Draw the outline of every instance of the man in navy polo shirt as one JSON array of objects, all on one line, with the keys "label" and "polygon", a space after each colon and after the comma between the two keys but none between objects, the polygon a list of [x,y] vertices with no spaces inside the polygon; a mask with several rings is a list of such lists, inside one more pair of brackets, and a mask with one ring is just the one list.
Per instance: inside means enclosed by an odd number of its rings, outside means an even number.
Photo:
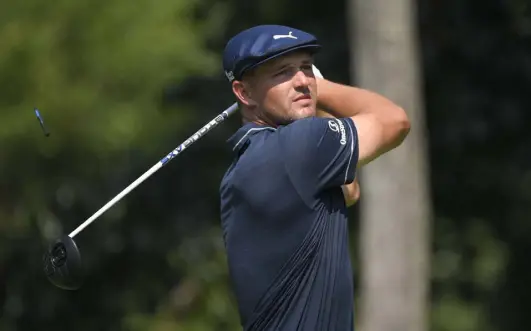
[{"label": "man in navy polo shirt", "polygon": [[[409,132],[409,121],[404,111],[386,98],[365,90],[316,78],[313,56],[320,48],[316,38],[309,33],[285,26],[263,25],[243,31],[231,39],[226,46],[223,59],[224,70],[239,104],[244,125],[228,140],[235,158],[221,181],[221,218],[231,280],[244,330],[351,331],[354,327],[353,278],[349,253],[347,208],[359,198],[359,188],[355,180],[357,168],[398,146]],[[322,110],[323,116],[317,116],[317,103]]]}]

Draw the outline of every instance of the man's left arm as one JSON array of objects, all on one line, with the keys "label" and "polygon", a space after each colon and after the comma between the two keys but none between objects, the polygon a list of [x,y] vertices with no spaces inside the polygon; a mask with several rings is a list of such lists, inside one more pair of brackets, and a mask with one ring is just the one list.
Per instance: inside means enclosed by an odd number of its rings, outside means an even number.
[{"label": "man's left arm", "polygon": [[[357,177],[355,179],[352,183],[341,186],[343,193],[345,201],[347,208],[355,204],[356,204],[359,199],[361,194],[360,187]],[[317,117],[337,118],[331,114],[326,110],[318,107],[317,112]],[[313,69],[315,76],[319,78],[323,78],[321,72],[314,65]],[[359,164],[358,167],[359,169]]]},{"label": "man's left arm", "polygon": [[[341,186],[345,200],[346,206],[349,207],[357,203],[359,199],[361,194],[360,187],[358,180],[356,175],[356,177],[352,183],[343,185]],[[327,118],[337,118],[332,115],[327,111],[318,107],[317,112],[317,116]],[[357,167],[359,168],[359,164]]]}]

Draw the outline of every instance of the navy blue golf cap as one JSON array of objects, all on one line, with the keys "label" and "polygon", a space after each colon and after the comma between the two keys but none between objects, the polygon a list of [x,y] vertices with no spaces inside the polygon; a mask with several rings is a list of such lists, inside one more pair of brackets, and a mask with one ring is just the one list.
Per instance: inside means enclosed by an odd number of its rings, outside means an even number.
[{"label": "navy blue golf cap", "polygon": [[257,66],[267,61],[294,50],[304,49],[308,49],[313,53],[318,51],[321,47],[318,43],[317,38],[311,34],[291,27],[276,25],[259,25],[243,31],[234,36],[226,45],[223,56],[223,65],[225,74],[230,82],[243,76],[244,72]]}]

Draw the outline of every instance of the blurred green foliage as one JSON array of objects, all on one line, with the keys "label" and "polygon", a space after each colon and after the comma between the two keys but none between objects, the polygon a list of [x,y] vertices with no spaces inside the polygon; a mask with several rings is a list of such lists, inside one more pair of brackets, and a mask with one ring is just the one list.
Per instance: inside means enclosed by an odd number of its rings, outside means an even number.
[{"label": "blurred green foliage", "polygon": [[[217,324],[223,329],[235,327],[234,307],[228,302],[224,259],[217,234],[187,238],[195,241],[189,245],[168,235],[161,243],[160,251],[155,253],[142,236],[150,237],[149,228],[133,229],[134,235],[142,237],[129,246],[122,230],[137,215],[140,222],[148,221],[151,208],[147,203],[132,211],[125,203],[118,205],[79,237],[87,237],[80,249],[90,271],[88,283],[93,282],[92,271],[124,286],[110,291],[103,287],[88,289],[72,294],[59,291],[42,281],[40,262],[43,244],[64,232],[69,232],[166,153],[178,145],[173,135],[181,130],[189,136],[193,109],[183,103],[166,109],[162,103],[164,87],[178,84],[189,76],[213,74],[219,69],[219,54],[206,49],[204,34],[209,21],[192,18],[196,3],[192,1],[60,1],[52,3],[35,0],[0,3],[0,108],[0,284],[1,330],[41,329],[90,330],[100,329],[149,330],[185,329],[203,330]],[[150,264],[123,261],[126,267],[105,265],[105,254],[131,251],[132,245],[147,254],[157,254],[158,268],[143,272]],[[32,107],[39,107],[52,136],[45,138],[37,123]],[[168,274],[166,284],[156,283],[160,272]],[[170,207],[168,199],[161,210]],[[127,254],[116,259],[128,259]],[[89,237],[90,231],[98,235]]]},{"label": "blurred green foliage", "polygon": [[[69,233],[147,169],[233,102],[221,68],[221,52],[229,36],[253,24],[280,23],[310,30],[319,36],[326,50],[317,57],[319,69],[330,79],[349,83],[345,1],[310,2],[301,0],[258,2],[238,0],[110,1],[56,1],[25,0],[0,2],[0,331],[47,330],[191,330],[239,330],[237,310],[230,288],[218,217],[218,185],[231,156],[223,143],[240,124],[235,116],[206,136],[143,184],[76,237],[88,271],[85,286],[77,292],[60,291],[47,282],[41,270],[41,256],[48,241],[61,233]],[[431,177],[436,219],[433,231],[431,331],[524,331],[531,322],[528,253],[531,248],[530,118],[528,92],[531,80],[528,8],[523,1],[443,2],[420,0],[418,9],[429,136]],[[353,259],[357,267],[357,210],[353,208],[351,232]],[[52,136],[43,137],[32,108],[39,107]]]}]

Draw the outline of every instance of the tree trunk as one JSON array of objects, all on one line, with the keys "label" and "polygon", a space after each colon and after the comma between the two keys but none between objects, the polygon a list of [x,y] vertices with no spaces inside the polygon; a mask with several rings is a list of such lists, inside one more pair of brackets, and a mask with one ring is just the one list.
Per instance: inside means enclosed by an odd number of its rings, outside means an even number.
[{"label": "tree trunk", "polygon": [[349,15],[352,58],[352,79],[357,85],[382,94],[394,101],[406,110],[411,121],[411,132],[402,145],[364,167],[360,173],[361,191],[360,259],[361,265],[359,325],[361,331],[428,331],[428,287],[430,279],[429,258],[430,250],[429,239],[431,212],[431,199],[429,195],[425,124],[423,115],[416,30],[415,6],[412,0],[349,0]]}]

